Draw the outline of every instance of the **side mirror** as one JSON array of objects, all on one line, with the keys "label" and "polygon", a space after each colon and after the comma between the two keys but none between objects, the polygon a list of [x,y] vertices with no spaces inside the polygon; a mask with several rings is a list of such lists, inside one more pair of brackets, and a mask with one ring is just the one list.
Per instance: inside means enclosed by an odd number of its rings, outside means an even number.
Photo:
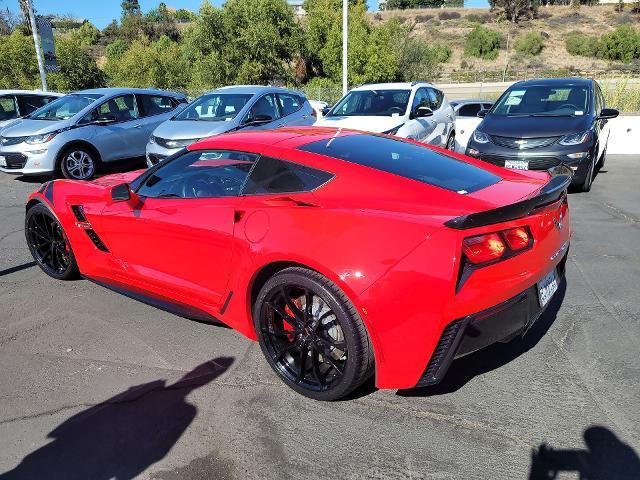
[{"label": "side mirror", "polygon": [[600,113],[601,114],[597,118],[601,120],[604,119],[612,119],[618,117],[619,113],[620,112],[616,109],[608,108],[603,108]]},{"label": "side mirror", "polygon": [[433,115],[433,112],[431,108],[424,106],[421,106],[417,107],[414,114],[414,118],[422,118],[429,117]]},{"label": "side mirror", "polygon": [[116,118],[112,115],[106,114],[107,115],[102,115],[97,118],[92,123],[96,125],[106,125],[111,124],[116,122]]},{"label": "side mirror", "polygon": [[111,195],[112,201],[126,201],[130,200],[131,196],[131,192],[129,184],[124,183],[114,186],[111,190]]},{"label": "side mirror", "polygon": [[322,112],[322,115],[325,116],[329,113],[332,107],[326,106],[328,107],[324,107],[321,112]]},{"label": "side mirror", "polygon": [[263,125],[269,123],[273,121],[273,119],[270,115],[262,114],[258,114],[248,119],[245,122],[246,125]]},{"label": "side mirror", "polygon": [[477,117],[482,118],[484,118],[487,114],[490,111],[487,109],[482,109],[477,113]]}]

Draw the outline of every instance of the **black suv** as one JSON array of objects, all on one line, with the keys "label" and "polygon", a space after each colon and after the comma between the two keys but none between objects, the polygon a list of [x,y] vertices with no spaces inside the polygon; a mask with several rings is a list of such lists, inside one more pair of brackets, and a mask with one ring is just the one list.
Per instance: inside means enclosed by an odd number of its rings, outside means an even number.
[{"label": "black suv", "polygon": [[490,110],[477,113],[483,120],[472,135],[467,146],[466,154],[496,165],[517,169],[545,170],[563,164],[571,168],[574,173],[572,184],[584,191],[590,190],[596,168],[604,163],[609,130],[604,128],[608,120],[617,117],[619,113],[616,109],[605,108],[605,101],[600,87],[594,80],[578,78],[563,79],[542,79],[517,82],[504,92]]}]

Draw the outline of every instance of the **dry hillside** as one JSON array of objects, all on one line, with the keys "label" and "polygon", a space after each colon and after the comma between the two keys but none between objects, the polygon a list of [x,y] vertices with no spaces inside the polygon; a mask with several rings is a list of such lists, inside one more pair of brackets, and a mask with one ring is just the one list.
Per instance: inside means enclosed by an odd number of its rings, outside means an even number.
[{"label": "dry hillside", "polygon": [[[497,16],[486,9],[426,9],[382,12],[371,14],[373,21],[380,22],[396,17],[405,22],[415,23],[414,33],[432,42],[445,43],[453,48],[453,53],[449,62],[443,66],[442,80],[481,80],[503,70],[507,59],[506,42],[508,34],[512,47],[515,38],[525,32],[532,30],[541,32],[546,39],[542,53],[534,57],[527,58],[516,55],[513,49],[509,49],[509,71],[511,76],[521,78],[525,76],[539,76],[550,70],[569,69],[595,76],[599,76],[606,71],[609,77],[618,70],[628,72],[632,65],[614,65],[604,60],[570,55],[565,48],[565,39],[567,34],[573,31],[580,31],[593,35],[606,33],[625,23],[638,24],[640,15],[631,13],[631,6],[626,4],[624,12],[616,12],[614,4],[589,7],[583,5],[578,11],[566,6],[549,6],[539,8],[538,18],[531,20],[521,20],[517,25],[504,21],[497,21]],[[472,19],[480,17],[484,26],[501,32],[503,37],[499,57],[492,61],[464,57],[464,47],[465,37],[472,28],[479,24],[468,20],[470,14]]]}]

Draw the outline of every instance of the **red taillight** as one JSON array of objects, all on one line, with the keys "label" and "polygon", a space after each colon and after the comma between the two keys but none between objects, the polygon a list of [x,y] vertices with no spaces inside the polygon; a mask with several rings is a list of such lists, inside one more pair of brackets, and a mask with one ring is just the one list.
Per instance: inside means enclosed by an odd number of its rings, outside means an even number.
[{"label": "red taillight", "polygon": [[469,261],[475,264],[483,263],[498,259],[504,255],[506,248],[507,248],[500,235],[496,233],[488,234],[465,238],[463,242],[463,251]]},{"label": "red taillight", "polygon": [[518,251],[528,247],[530,243],[530,237],[526,228],[522,227],[518,227],[510,230],[506,230],[502,232],[507,244],[511,250]]},{"label": "red taillight", "polygon": [[468,237],[463,240],[462,249],[465,256],[471,264],[481,264],[494,261],[504,257],[507,258],[523,251],[532,245],[532,237],[527,227],[517,227],[514,228],[492,233]]}]

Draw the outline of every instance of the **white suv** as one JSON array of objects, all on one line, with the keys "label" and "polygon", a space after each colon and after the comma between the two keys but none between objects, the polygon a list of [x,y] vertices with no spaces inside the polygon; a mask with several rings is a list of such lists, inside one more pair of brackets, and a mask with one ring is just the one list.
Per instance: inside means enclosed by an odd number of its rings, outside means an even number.
[{"label": "white suv", "polygon": [[429,83],[424,82],[369,84],[352,89],[322,118],[318,120],[315,125],[341,128],[350,128],[378,133],[390,134],[448,148],[452,150],[455,146],[454,111],[442,92]]}]

